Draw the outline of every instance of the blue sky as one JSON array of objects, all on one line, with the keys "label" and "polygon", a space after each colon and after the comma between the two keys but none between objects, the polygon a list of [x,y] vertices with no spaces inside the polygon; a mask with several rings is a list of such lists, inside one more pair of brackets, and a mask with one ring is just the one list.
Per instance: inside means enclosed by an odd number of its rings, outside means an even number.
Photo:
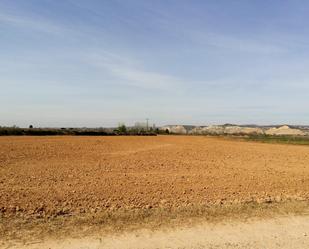
[{"label": "blue sky", "polygon": [[201,125],[225,123],[238,123],[275,124],[280,123],[309,124],[309,1],[262,0],[221,0],[87,0],[0,0],[0,125],[37,126],[113,126],[122,121],[129,125],[147,118],[158,125],[179,123]]}]

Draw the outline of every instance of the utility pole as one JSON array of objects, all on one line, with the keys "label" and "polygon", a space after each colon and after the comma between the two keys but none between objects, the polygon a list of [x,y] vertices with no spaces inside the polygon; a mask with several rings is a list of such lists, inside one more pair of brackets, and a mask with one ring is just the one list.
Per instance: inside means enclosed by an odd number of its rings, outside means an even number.
[{"label": "utility pole", "polygon": [[148,132],[149,123],[148,125],[149,118],[146,118],[146,129]]}]

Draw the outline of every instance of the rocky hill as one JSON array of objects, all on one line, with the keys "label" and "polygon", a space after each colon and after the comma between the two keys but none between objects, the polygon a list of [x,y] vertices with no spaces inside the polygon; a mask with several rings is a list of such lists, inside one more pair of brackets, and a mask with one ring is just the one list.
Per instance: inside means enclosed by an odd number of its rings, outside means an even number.
[{"label": "rocky hill", "polygon": [[285,125],[281,126],[264,126],[250,125],[246,126],[242,125],[241,126],[230,124],[226,124],[224,125],[197,126],[172,125],[169,125],[161,127],[160,130],[173,134],[180,134],[203,135],[280,135],[285,135],[304,136],[309,135],[309,127],[289,126]]}]

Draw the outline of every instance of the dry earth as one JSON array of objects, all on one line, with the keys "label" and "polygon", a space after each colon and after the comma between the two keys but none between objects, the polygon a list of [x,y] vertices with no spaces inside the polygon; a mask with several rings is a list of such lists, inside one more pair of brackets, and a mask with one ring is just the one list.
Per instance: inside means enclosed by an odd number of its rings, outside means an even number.
[{"label": "dry earth", "polygon": [[[225,211],[233,213],[245,213],[246,206],[281,205],[291,202],[302,203],[288,206],[285,210],[293,212],[308,209],[309,191],[309,146],[303,146],[255,143],[219,138],[196,136],[119,137],[63,137],[0,137],[0,235],[3,248],[169,248],[261,248],[261,241],[272,243],[268,248],[308,248],[308,216],[287,217],[252,223],[233,223],[214,226],[210,225],[181,229],[182,225],[168,232],[159,230],[155,233],[143,232],[137,234],[132,232],[125,237],[104,236],[105,245],[93,238],[50,240],[46,237],[37,244],[30,244],[32,234],[28,231],[37,230],[36,235],[44,236],[51,231],[54,235],[61,226],[71,230],[70,224],[77,225],[74,229],[81,230],[79,222],[92,228],[94,224],[100,226],[110,220],[109,225],[126,227],[131,221],[139,227],[141,222],[148,222],[152,226],[151,216],[157,217],[156,224],[177,217],[177,213],[181,213],[185,220],[196,214],[205,216],[225,215]],[[11,239],[16,238],[27,242],[23,246],[14,244]],[[68,235],[70,231],[64,229],[60,234]],[[93,231],[89,234],[97,234]]]},{"label": "dry earth", "polygon": [[309,216],[292,216],[262,220],[252,220],[245,223],[241,222],[234,222],[215,224],[208,223],[190,227],[183,227],[171,230],[167,229],[162,229],[157,231],[143,230],[114,235],[106,235],[98,234],[87,237],[81,237],[61,239],[54,239],[40,240],[23,243],[16,243],[10,242],[2,244],[3,248],[10,249],[159,249],[220,249],[259,249],[263,248],[272,249],[302,249],[309,248]]},{"label": "dry earth", "polygon": [[264,202],[282,201],[288,199],[309,200],[309,147],[303,146],[253,143],[206,137],[178,136],[160,136],[156,137],[0,137],[0,213],[4,216],[35,216],[44,217],[67,214],[92,213],[107,210],[166,207],[181,207],[192,204],[203,205],[210,205],[215,203]]}]

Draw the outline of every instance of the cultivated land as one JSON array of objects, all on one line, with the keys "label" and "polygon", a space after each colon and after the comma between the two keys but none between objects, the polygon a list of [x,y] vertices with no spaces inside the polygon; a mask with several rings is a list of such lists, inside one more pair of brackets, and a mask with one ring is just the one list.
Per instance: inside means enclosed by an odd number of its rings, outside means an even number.
[{"label": "cultivated land", "polygon": [[[2,223],[0,227],[1,234],[5,236],[18,236],[13,231],[13,226],[30,228],[30,224],[44,224],[50,227],[58,223],[62,226],[67,216],[70,224],[75,219],[86,224],[91,216],[94,223],[124,224],[138,220],[151,220],[151,216],[156,216],[160,222],[178,214],[188,217],[202,215],[222,216],[224,213],[247,212],[246,210],[273,205],[276,209],[280,209],[277,203],[283,203],[289,211],[306,210],[309,197],[309,146],[256,143],[220,138],[197,136],[117,137],[77,137],[63,136],[61,137],[0,137],[0,216]],[[294,202],[298,204],[284,204]],[[60,223],[58,217],[62,217]]]}]

